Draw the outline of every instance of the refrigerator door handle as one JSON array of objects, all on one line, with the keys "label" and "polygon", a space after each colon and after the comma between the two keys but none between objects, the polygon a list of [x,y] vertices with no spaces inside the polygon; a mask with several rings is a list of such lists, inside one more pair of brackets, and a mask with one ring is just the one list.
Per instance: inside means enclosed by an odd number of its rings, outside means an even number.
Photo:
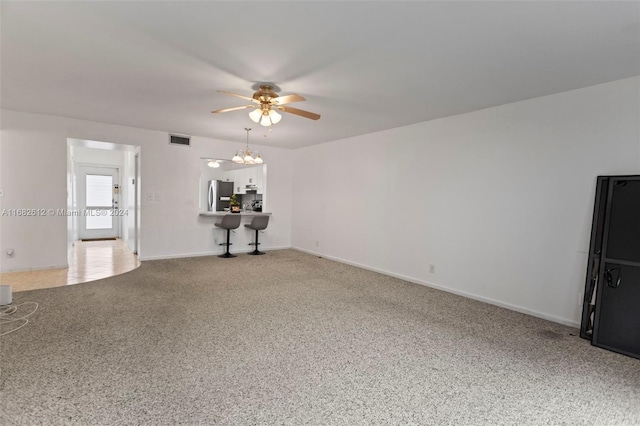
[{"label": "refrigerator door handle", "polygon": [[211,184],[209,185],[208,198],[208,206],[210,211],[214,210],[213,209],[213,188]]}]

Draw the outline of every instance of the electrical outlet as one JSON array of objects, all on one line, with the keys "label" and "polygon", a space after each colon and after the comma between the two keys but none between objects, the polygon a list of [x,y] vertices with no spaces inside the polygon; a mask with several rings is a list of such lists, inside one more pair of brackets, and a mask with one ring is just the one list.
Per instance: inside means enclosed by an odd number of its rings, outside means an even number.
[{"label": "electrical outlet", "polygon": [[14,257],[15,253],[13,248],[8,248],[7,250],[6,248],[6,253],[7,257],[10,257],[8,258]]},{"label": "electrical outlet", "polygon": [[154,197],[154,194],[152,193],[146,193],[145,195],[146,201],[150,201],[149,202],[153,201]]},{"label": "electrical outlet", "polygon": [[157,192],[155,194],[155,201],[160,201],[162,200],[162,196],[161,193]]},{"label": "electrical outlet", "polygon": [[434,264],[430,264],[429,267],[429,273],[434,274],[435,274],[435,266]]}]

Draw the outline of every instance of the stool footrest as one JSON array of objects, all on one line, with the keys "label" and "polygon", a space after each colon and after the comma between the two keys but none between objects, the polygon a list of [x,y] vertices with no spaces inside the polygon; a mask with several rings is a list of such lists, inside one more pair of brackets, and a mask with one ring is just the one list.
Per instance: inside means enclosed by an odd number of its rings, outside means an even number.
[{"label": "stool footrest", "polygon": [[224,253],[226,254],[218,255],[219,258],[233,258],[237,257],[237,256],[230,253]]}]

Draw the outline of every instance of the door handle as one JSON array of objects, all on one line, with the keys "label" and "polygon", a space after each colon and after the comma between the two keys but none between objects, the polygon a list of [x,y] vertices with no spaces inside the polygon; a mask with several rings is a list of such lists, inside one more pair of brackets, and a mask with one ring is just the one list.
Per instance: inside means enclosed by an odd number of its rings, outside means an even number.
[{"label": "door handle", "polygon": [[[605,276],[607,284],[608,287],[613,288],[617,288],[620,286],[621,280],[621,268],[610,268],[605,271]],[[613,273],[615,271],[617,271],[617,279],[614,284]]]}]

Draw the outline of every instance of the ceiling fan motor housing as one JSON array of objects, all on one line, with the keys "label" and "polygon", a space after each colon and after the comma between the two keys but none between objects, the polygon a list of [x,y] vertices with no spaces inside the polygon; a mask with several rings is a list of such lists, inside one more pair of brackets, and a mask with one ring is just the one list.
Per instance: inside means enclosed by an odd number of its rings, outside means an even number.
[{"label": "ceiling fan motor housing", "polygon": [[261,85],[259,90],[253,94],[253,98],[261,103],[261,104],[268,103],[274,98],[278,97],[278,94],[273,91],[273,87],[269,85]]}]

